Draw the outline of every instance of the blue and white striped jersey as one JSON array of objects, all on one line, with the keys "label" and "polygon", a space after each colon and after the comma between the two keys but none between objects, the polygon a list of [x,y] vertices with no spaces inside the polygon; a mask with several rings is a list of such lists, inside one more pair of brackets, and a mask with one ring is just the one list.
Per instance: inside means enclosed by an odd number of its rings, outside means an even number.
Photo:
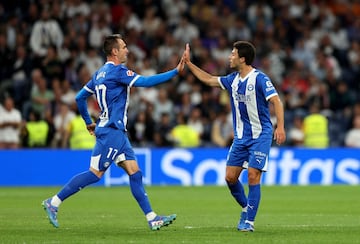
[{"label": "blue and white striped jersey", "polygon": [[112,62],[106,62],[99,70],[95,72],[91,79],[84,87],[84,89],[91,93],[96,95],[97,102],[101,110],[101,115],[99,116],[98,127],[111,127],[126,130],[127,118],[127,111],[129,100],[130,88],[136,80],[139,75],[129,69],[123,65],[116,65]]},{"label": "blue and white striped jersey", "polygon": [[246,77],[242,79],[239,72],[234,72],[226,76],[219,77],[219,82],[222,89],[226,89],[229,93],[233,117],[234,133],[235,138],[242,139],[255,139],[262,135],[271,137],[273,132],[273,127],[270,118],[268,99],[278,94],[271,81],[267,75],[257,69],[253,69]]}]

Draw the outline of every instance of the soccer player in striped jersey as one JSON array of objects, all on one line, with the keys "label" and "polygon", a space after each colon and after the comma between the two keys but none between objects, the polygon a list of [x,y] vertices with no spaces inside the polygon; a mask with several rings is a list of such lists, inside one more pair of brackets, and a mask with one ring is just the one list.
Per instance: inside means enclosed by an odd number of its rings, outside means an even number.
[{"label": "soccer player in striped jersey", "polygon": [[[229,57],[230,67],[236,71],[225,76],[215,76],[208,73],[197,66],[190,61],[190,49],[189,44],[186,44],[185,54],[184,59],[187,66],[190,70],[199,80],[212,87],[219,87],[227,90],[229,95],[232,111],[234,135],[234,139],[229,151],[227,159],[226,174],[225,180],[232,195],[242,208],[240,216],[240,220],[237,227],[239,231],[250,232],[254,231],[254,223],[257,212],[259,206],[261,193],[260,184],[262,172],[267,171],[268,156],[273,138],[279,146],[284,142],[286,138],[284,126],[284,112],[283,105],[275,88],[267,75],[252,66],[256,53],[255,47],[251,43],[244,41],[238,41],[233,44],[233,48]],[[239,176],[244,169],[248,169],[248,179],[249,191],[247,197],[242,184],[239,180]],[[277,120],[277,126],[273,132],[273,126],[270,120],[269,103],[271,103],[274,107]]]},{"label": "soccer player in striped jersey", "polygon": [[[51,224],[55,227],[59,226],[57,218],[58,208],[63,201],[83,188],[91,184],[98,182],[110,165],[114,163],[120,167],[122,167],[129,176],[130,188],[133,195],[143,212],[147,220],[151,230],[157,230],[172,223],[176,219],[176,214],[165,216],[158,215],[153,211],[143,185],[142,174],[137,163],[133,149],[126,134],[127,116],[127,111],[131,87],[146,87],[153,86],[168,81],[182,71],[184,67],[183,58],[173,70],[151,76],[142,76],[127,68],[124,64],[127,60],[128,50],[126,44],[120,35],[115,34],[105,38],[103,48],[107,58],[106,63],[95,72],[91,79],[77,94],[76,100],[79,111],[86,124],[87,128],[91,134],[95,135],[96,139],[96,143],[92,152],[89,170],[74,176],[57,194],[50,198],[44,200],[42,204],[47,214]],[[97,102],[101,110],[101,113],[96,123],[93,122],[89,114],[87,106],[87,98],[93,95],[96,96]]]}]

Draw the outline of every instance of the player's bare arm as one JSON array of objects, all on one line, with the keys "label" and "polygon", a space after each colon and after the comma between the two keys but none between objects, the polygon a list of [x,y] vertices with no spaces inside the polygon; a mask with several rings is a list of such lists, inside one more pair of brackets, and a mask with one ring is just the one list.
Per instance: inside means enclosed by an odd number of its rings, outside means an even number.
[{"label": "player's bare arm", "polygon": [[194,64],[190,61],[190,48],[189,44],[186,44],[184,55],[183,54],[184,61],[192,73],[201,81],[206,84],[210,86],[216,87],[220,87],[220,85],[218,81],[218,76],[214,76],[206,72]]},{"label": "player's bare arm", "polygon": [[271,97],[269,101],[273,104],[275,112],[275,115],[277,119],[277,126],[274,132],[274,139],[278,145],[279,145],[285,142],[286,138],[285,130],[284,125],[284,111],[283,104],[278,95]]}]

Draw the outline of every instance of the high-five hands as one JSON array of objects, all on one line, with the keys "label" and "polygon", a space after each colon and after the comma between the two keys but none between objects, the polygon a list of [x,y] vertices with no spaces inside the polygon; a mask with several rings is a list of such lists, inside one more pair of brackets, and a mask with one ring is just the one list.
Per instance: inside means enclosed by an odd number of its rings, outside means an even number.
[{"label": "high-five hands", "polygon": [[190,62],[190,47],[188,42],[185,47],[185,50],[183,56],[185,64],[186,63]]}]

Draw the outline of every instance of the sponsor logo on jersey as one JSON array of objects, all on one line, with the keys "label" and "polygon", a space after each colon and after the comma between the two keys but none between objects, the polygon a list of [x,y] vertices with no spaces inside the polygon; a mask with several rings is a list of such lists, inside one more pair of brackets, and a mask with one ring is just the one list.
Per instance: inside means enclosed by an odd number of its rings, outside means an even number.
[{"label": "sponsor logo on jersey", "polygon": [[251,101],[251,96],[249,95],[240,94],[236,93],[235,95],[234,93],[235,99],[239,102],[241,102],[246,103]]}]

